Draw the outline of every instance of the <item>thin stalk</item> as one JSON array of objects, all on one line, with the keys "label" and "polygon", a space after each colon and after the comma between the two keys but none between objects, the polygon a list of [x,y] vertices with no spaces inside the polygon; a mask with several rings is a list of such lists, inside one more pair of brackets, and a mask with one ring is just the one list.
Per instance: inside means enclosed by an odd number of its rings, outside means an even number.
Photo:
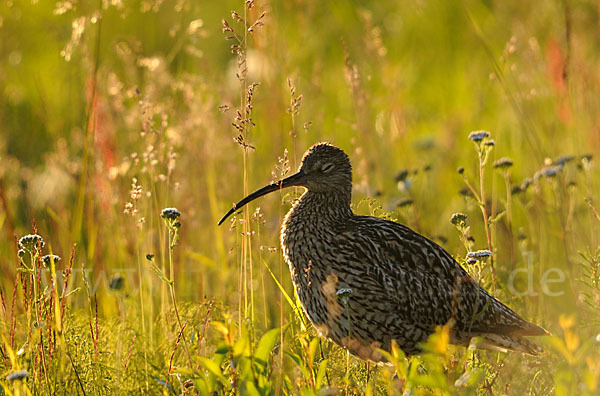
[{"label": "thin stalk", "polygon": [[[144,304],[143,285],[142,270],[141,266],[140,249],[140,242],[138,237],[137,250],[138,276],[139,278],[140,302],[140,306],[142,327],[142,331],[144,342],[147,342],[146,331],[146,325],[144,311]],[[144,348],[144,359],[146,378],[145,377],[146,392],[149,392],[149,385],[147,376],[148,374],[147,349],[148,348]],[[150,345],[153,343],[150,339]]]},{"label": "thin stalk", "polygon": [[[251,232],[251,225],[248,221],[247,224],[249,230],[248,239],[248,252],[249,278],[248,282],[250,283],[250,306],[251,330],[253,333],[254,313],[254,294],[252,285],[253,275],[252,249]],[[247,16],[248,6],[246,1],[244,1],[244,54],[245,62],[244,67],[247,67],[246,61],[247,49],[247,39],[248,31]],[[243,85],[243,98],[245,99],[244,108],[244,117],[248,119],[249,115],[247,109],[248,106],[246,93],[248,88],[247,83],[246,76],[244,76]],[[247,136],[249,123],[245,121],[244,126],[246,134],[245,139]],[[248,175],[246,171],[246,189],[248,182]],[[249,221],[249,215],[250,217],[249,209],[247,207],[247,217]],[[244,148],[245,157],[247,158],[247,148]]]},{"label": "thin stalk", "polygon": [[170,278],[170,282],[168,282],[171,296],[175,312],[179,327],[182,337],[183,344],[188,358],[189,366],[192,367],[191,355],[188,348],[186,339],[183,335],[183,328],[178,310],[175,293],[175,287],[173,259],[173,232],[170,226],[169,228],[168,234],[169,242],[169,258]]},{"label": "thin stalk", "polygon": [[[156,186],[155,179],[152,166],[148,166],[148,177],[151,188],[152,194],[152,203],[155,209],[151,213],[151,217],[150,224],[153,224],[154,220],[154,216],[153,215],[154,211],[160,211],[160,206],[158,200],[158,191]],[[160,224],[160,220],[161,219],[157,218],[156,222],[159,222],[158,231],[159,246],[161,262],[161,270],[164,274],[166,272],[165,263],[164,238],[163,230]],[[163,282],[161,282],[161,303],[160,310],[161,314],[164,314],[166,310],[165,308],[167,303],[166,301],[167,297],[166,298],[167,291]],[[150,326],[150,332],[152,337],[152,326]],[[170,241],[169,244],[170,247]]]},{"label": "thin stalk", "polygon": [[[241,274],[240,272],[241,292],[243,294],[244,306],[244,317],[250,317],[251,323],[254,323],[254,295],[251,283],[253,278],[252,247],[250,217],[249,207],[245,207],[243,213],[244,222],[242,226],[242,230],[244,238],[242,241],[242,261],[240,266]],[[240,111],[242,115],[241,121],[243,140],[247,142],[249,126],[249,118],[248,99],[247,94],[248,86],[246,77],[247,73],[247,65],[246,61],[247,51],[248,23],[247,24],[248,10],[248,3],[244,1],[243,20],[244,31],[243,40],[240,44],[240,51],[238,54],[238,72],[241,84],[240,97]],[[244,196],[248,194],[249,187],[248,178],[248,148],[245,144],[243,147],[243,174]],[[247,293],[250,287],[250,299]],[[241,324],[241,313],[239,312],[239,319]],[[241,297],[240,295],[240,310],[241,311]]]},{"label": "thin stalk", "polygon": [[[284,327],[284,321],[283,302],[284,296],[283,291],[283,286],[279,288],[279,302],[280,336],[279,361],[279,366],[283,372],[284,364],[284,352],[285,348]],[[284,270],[282,254],[278,253],[279,265],[279,279],[283,280],[283,274]],[[277,391],[276,395],[280,395],[283,382],[283,375],[277,376],[278,380],[277,381]],[[280,217],[278,224],[281,224],[281,214]]]},{"label": "thin stalk", "polygon": [[348,349],[346,352],[346,371],[344,379],[345,379],[345,396],[348,396],[349,394],[349,379],[350,359],[350,353]]},{"label": "thin stalk", "polygon": [[493,253],[490,257],[490,264],[492,273],[492,277],[494,292],[495,295],[497,287],[495,268],[494,265],[494,258],[492,246],[490,230],[489,225],[489,221],[486,209],[485,193],[484,184],[484,160],[483,156],[484,154],[480,151],[479,158],[479,168],[480,190],[480,207],[484,221],[484,225],[485,229],[488,246],[488,250]]},{"label": "thin stalk", "polygon": [[[265,328],[269,328],[268,324],[267,307],[264,276],[264,267],[261,267],[260,275],[261,279],[261,284],[263,299],[263,306],[264,322]],[[260,228],[260,216],[256,216],[257,226],[257,236],[259,243],[259,247],[261,243]],[[262,250],[259,248],[259,259],[261,262],[264,261],[262,254]]]},{"label": "thin stalk", "polygon": [[35,248],[36,254],[31,256],[31,263],[33,270],[32,279],[34,294],[33,300],[34,304],[34,308],[36,320],[40,335],[40,341],[41,345],[39,346],[42,363],[42,367],[44,375],[45,380],[49,390],[51,389],[49,380],[48,376],[47,367],[44,350],[43,349],[43,335],[40,318],[41,314],[40,302],[38,296],[38,287],[42,288],[41,287],[41,272],[38,266],[39,258],[39,251],[38,247]]},{"label": "thin stalk", "polygon": [[511,187],[509,171],[503,172],[504,176],[506,192],[507,196],[506,197],[506,207],[507,223],[507,227],[509,232],[510,242],[510,252],[511,262],[514,266],[514,239],[512,227],[512,198]]}]

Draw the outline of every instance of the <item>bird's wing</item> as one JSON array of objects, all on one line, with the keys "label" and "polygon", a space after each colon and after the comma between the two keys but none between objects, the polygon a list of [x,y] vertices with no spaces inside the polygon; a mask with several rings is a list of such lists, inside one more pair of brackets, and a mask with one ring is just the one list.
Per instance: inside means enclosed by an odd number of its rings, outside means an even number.
[{"label": "bird's wing", "polygon": [[478,285],[456,261],[441,246],[406,227],[397,223],[378,218],[363,216],[354,216],[348,223],[339,227],[337,235],[340,250],[350,252],[347,263],[355,262],[363,266],[364,282],[374,288],[378,288],[379,298],[394,306],[404,319],[422,327],[431,329],[438,325],[446,324],[452,317],[455,330],[475,335],[485,333],[524,335],[539,335],[547,333],[543,329],[524,320]]}]

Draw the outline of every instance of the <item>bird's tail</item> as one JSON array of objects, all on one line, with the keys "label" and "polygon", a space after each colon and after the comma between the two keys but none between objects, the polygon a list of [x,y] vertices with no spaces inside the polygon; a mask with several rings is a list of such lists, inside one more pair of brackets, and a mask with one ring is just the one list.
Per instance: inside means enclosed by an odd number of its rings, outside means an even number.
[{"label": "bird's tail", "polygon": [[536,355],[543,352],[542,348],[522,336],[512,335],[503,335],[488,333],[472,338],[470,345],[477,348],[503,352],[510,350],[517,351],[533,355]]}]

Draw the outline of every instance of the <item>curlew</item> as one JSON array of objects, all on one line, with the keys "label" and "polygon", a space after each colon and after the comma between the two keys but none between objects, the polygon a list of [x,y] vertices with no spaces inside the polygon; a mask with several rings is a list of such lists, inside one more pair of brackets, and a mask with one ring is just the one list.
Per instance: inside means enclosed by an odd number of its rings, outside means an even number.
[{"label": "curlew", "polygon": [[293,186],[300,186],[307,189],[287,214],[282,225],[280,237],[284,257],[289,266],[294,286],[305,313],[319,333],[363,359],[377,362],[383,360],[380,348],[389,352],[393,339],[407,355],[419,354],[421,344],[441,325],[450,324],[450,343],[467,346],[474,337],[478,337],[477,347],[501,351],[513,350],[531,354],[537,354],[542,349],[524,337],[549,334],[544,329],[525,320],[477,284],[450,254],[436,243],[398,223],[374,217],[356,215],[351,211],[352,169],[348,156],[339,147],[326,143],[317,143],[307,150],[297,173],[253,192],[236,204],[220,220],[219,225],[238,209],[255,199],[271,192]]}]

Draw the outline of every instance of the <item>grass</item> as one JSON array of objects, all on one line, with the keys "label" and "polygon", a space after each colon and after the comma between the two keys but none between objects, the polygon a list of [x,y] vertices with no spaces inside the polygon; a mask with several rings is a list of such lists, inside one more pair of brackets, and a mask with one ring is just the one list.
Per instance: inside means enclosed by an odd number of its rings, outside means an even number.
[{"label": "grass", "polygon": [[[0,4],[0,390],[5,395],[82,394],[212,394],[285,395],[289,394],[596,395],[600,386],[600,285],[599,145],[598,4],[590,1],[505,2],[362,2],[154,1],[40,2],[17,0]],[[470,350],[448,345],[448,329],[442,326],[425,345],[423,356],[406,359],[398,349],[389,354],[390,365],[369,365],[317,335],[300,310],[279,247],[278,230],[284,214],[301,191],[287,191],[262,198],[219,228],[216,221],[244,194],[296,169],[306,147],[323,140],[335,142],[349,154],[354,167],[354,211],[394,219],[441,243],[485,287],[526,318],[547,328],[553,335],[536,340],[546,349],[539,357]],[[18,239],[28,234],[40,234],[45,244],[22,242]],[[491,135],[473,143],[468,134],[484,129]],[[181,214],[175,219],[160,217],[171,206]],[[482,250],[492,252],[491,257],[466,257]]]}]

